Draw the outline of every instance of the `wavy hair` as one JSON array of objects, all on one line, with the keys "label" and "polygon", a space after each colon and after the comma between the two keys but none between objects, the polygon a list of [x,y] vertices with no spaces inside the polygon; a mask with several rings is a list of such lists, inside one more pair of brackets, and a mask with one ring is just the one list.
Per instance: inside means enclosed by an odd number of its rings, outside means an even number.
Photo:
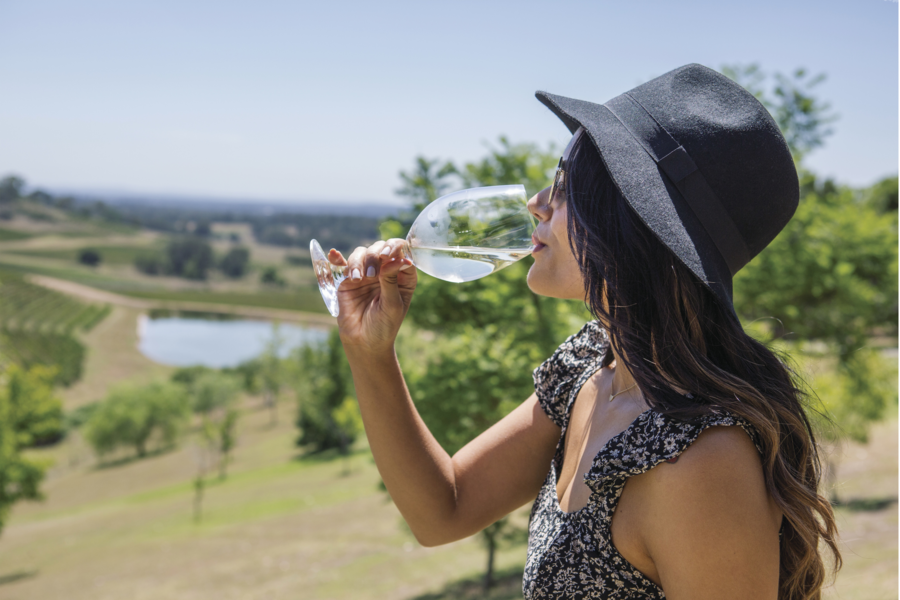
[{"label": "wavy hair", "polygon": [[[568,161],[565,196],[568,207],[569,241],[585,282],[586,302],[593,315],[607,328],[612,348],[631,372],[651,408],[683,421],[692,421],[712,411],[725,410],[748,420],[760,435],[765,486],[783,512],[780,548],[779,600],[820,600],[827,569],[817,547],[823,540],[832,553],[834,575],[843,566],[837,543],[836,521],[829,501],[818,493],[822,472],[814,433],[806,413],[811,407],[807,388],[790,364],[787,355],[777,354],[747,334],[736,316],[644,225],[613,182],[595,146],[586,135],[581,137]],[[612,362],[613,353],[606,353],[605,364]],[[691,391],[690,399],[675,390]]]}]

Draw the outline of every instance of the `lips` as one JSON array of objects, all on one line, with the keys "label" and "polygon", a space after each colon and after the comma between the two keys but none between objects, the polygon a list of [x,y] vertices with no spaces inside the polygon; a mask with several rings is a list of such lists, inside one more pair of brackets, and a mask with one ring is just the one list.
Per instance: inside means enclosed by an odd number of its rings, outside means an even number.
[{"label": "lips", "polygon": [[536,233],[532,233],[532,240],[534,247],[532,250],[532,254],[539,251],[546,246],[537,238]]}]

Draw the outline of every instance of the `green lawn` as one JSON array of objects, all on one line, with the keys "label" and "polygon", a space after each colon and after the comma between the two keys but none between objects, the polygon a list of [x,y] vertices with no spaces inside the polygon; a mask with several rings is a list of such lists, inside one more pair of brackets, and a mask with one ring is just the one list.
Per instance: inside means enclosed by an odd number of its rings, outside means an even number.
[{"label": "green lawn", "polygon": [[14,241],[27,239],[35,236],[32,234],[16,230],[4,229],[0,229],[0,242],[5,241]]}]

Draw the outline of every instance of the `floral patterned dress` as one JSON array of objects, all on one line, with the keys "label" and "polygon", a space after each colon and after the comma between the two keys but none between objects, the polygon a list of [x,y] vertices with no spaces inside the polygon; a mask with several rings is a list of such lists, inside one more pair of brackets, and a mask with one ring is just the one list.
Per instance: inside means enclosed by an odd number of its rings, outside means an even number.
[{"label": "floral patterned dress", "polygon": [[729,413],[709,414],[696,423],[681,422],[651,409],[641,414],[623,431],[608,441],[597,454],[583,480],[591,491],[588,505],[568,514],[559,507],[556,488],[563,459],[568,419],[577,394],[589,377],[599,369],[608,346],[606,333],[595,320],[565,341],[548,360],[534,371],[535,389],[542,408],[562,430],[555,454],[545,481],[532,509],[529,525],[528,551],[523,583],[525,599],[665,599],[665,592],[626,560],[612,544],[611,521],[621,493],[628,478],[645,472],[664,461],[676,459],[706,428],[716,425],[739,425],[746,431],[762,455],[757,432],[749,422]]}]

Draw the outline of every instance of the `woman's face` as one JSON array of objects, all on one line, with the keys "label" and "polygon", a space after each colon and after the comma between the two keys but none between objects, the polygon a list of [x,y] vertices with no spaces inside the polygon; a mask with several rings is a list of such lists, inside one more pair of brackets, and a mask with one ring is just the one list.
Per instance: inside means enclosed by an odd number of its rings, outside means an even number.
[{"label": "woman's face", "polygon": [[529,287],[534,293],[545,296],[567,299],[585,300],[584,284],[577,261],[569,245],[567,225],[567,210],[564,193],[555,195],[563,201],[555,199],[552,203],[548,202],[551,188],[546,188],[529,200],[528,209],[538,222],[532,238],[536,248],[533,251],[534,263],[528,272],[527,281]]}]

